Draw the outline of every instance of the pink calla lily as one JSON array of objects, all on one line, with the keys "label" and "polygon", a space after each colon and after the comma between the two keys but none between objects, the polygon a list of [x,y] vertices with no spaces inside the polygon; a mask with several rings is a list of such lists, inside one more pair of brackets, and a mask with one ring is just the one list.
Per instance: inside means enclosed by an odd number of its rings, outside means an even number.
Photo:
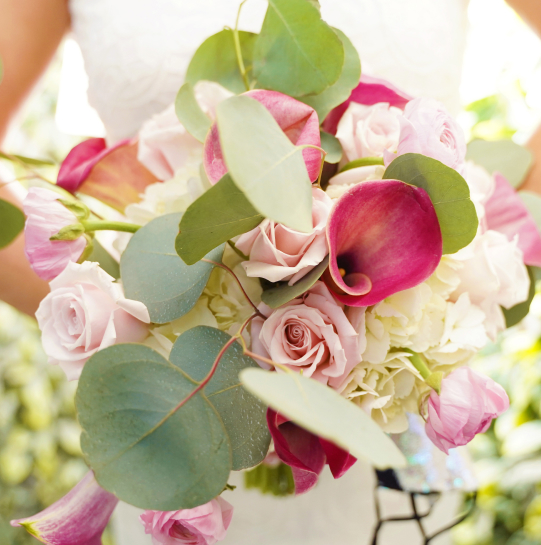
[{"label": "pink calla lily", "polygon": [[485,221],[487,229],[498,231],[504,234],[511,240],[518,234],[518,246],[524,254],[524,262],[528,265],[541,267],[541,237],[535,221],[516,191],[502,174],[494,173],[495,191],[485,205]]},{"label": "pink calla lily", "polygon": [[428,195],[424,190],[397,180],[383,180],[360,183],[351,188],[336,202],[330,215],[327,227],[327,235],[329,246],[329,269],[323,279],[339,301],[350,306],[371,306],[397,292],[416,286],[428,278],[436,268],[442,256],[442,235],[434,207]]},{"label": "pink calla lily", "polygon": [[30,517],[11,521],[12,526],[22,526],[32,535],[43,543],[51,545],[102,545],[101,536],[118,501],[116,497],[100,487],[94,478],[94,474],[91,470],[68,494],[42,512]]},{"label": "pink calla lily", "polygon": [[267,412],[267,421],[277,455],[285,463],[291,467],[295,484],[295,494],[301,494],[307,492],[314,487],[325,464],[327,463],[334,477],[338,478],[345,474],[356,461],[354,457],[333,443],[323,439],[295,424],[273,410],[269,408]]},{"label": "pink calla lily", "polygon": [[379,103],[387,103],[392,106],[404,109],[407,103],[413,98],[385,80],[363,74],[359,84],[351,93],[350,97],[343,103],[332,110],[326,118],[323,124],[323,129],[332,134],[336,134],[337,128],[340,120],[351,102],[355,102],[361,104],[369,106]]},{"label": "pink calla lily", "polygon": [[[289,139],[295,145],[308,144],[321,147],[318,115],[313,108],[279,92],[264,90],[252,90],[243,94],[258,101],[268,110]],[[215,185],[227,172],[227,167],[224,160],[219,140],[218,125],[214,123],[205,141],[204,148],[204,165],[206,173],[211,183]],[[318,149],[303,149],[303,155],[310,180],[314,181],[318,178],[321,160],[321,155]]]}]

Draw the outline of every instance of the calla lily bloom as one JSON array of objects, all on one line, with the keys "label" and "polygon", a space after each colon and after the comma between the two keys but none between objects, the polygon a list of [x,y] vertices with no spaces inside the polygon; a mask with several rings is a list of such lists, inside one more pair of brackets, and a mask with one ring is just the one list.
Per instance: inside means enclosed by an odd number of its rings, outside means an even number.
[{"label": "calla lily bloom", "polygon": [[314,487],[325,464],[328,464],[334,477],[339,478],[344,475],[357,460],[357,459],[333,443],[323,439],[295,424],[273,410],[269,408],[267,412],[267,421],[277,455],[285,463],[291,467],[295,484],[295,494],[301,494],[307,492]]},{"label": "calla lily bloom", "polygon": [[94,478],[94,474],[91,470],[68,494],[40,513],[28,518],[10,521],[12,526],[22,526],[33,536],[43,543],[51,545],[102,545],[101,536],[118,501],[116,497],[100,487]]},{"label": "calla lily bloom", "polygon": [[485,205],[485,220],[487,229],[498,231],[504,234],[511,240],[518,234],[518,246],[524,254],[524,262],[528,265],[541,267],[541,237],[535,221],[516,191],[502,174],[497,173],[494,175],[495,187],[494,192]]},{"label": "calla lily bloom", "polygon": [[[289,139],[295,145],[308,144],[321,147],[318,115],[313,108],[279,92],[264,90],[252,90],[243,94],[258,101],[268,110]],[[227,167],[224,161],[219,139],[218,125],[214,123],[205,141],[204,148],[204,165],[207,176],[212,184],[217,183],[227,172]],[[316,149],[308,148],[303,150],[303,155],[310,180],[314,181],[318,178],[321,162],[321,153]]]},{"label": "calla lily bloom", "polygon": [[336,202],[330,215],[327,227],[327,235],[329,246],[329,269],[323,279],[339,301],[350,306],[371,306],[397,292],[416,286],[428,278],[439,264],[442,254],[442,235],[434,207],[428,195],[424,190],[397,180],[380,180],[360,183],[352,187]]},{"label": "calla lily bloom", "polygon": [[391,106],[397,107],[403,110],[408,102],[413,98],[385,80],[363,74],[359,84],[351,93],[350,97],[343,103],[332,110],[326,118],[323,124],[324,131],[335,134],[340,120],[351,102],[355,102],[361,104],[369,106],[379,103],[387,103]]}]

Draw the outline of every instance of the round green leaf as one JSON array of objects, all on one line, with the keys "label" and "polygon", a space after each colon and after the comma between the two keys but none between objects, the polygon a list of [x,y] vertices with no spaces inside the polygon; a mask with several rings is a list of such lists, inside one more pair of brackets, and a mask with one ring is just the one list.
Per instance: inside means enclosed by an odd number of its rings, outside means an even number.
[{"label": "round green leaf", "polygon": [[321,141],[321,147],[328,153],[325,157],[325,162],[331,164],[335,164],[339,162],[342,158],[343,152],[342,147],[339,140],[333,135],[324,131],[320,131]]},{"label": "round green leaf", "polygon": [[120,279],[120,271],[119,264],[104,248],[95,238],[92,242],[92,250],[88,257],[86,257],[86,261],[97,262],[101,268],[115,279]]},{"label": "round green leaf", "polygon": [[335,83],[341,75],[345,57],[344,46],[333,29],[322,20],[318,8],[312,3],[305,0],[269,0],[269,5],[261,31],[255,42],[253,68],[257,88],[275,90],[294,97],[320,93]]},{"label": "round green leaf", "polygon": [[25,216],[21,210],[7,201],[0,199],[0,248],[6,247],[14,241],[17,236],[21,233],[24,228],[25,222]]},{"label": "round green leaf", "polygon": [[235,184],[228,173],[218,183],[213,186],[188,207],[181,220],[178,235],[175,243],[176,251],[186,264],[191,265],[198,261],[214,248],[234,237],[249,231],[259,225],[264,218],[249,202],[242,191]]},{"label": "round green leaf", "polygon": [[195,97],[192,85],[186,82],[180,89],[175,100],[175,110],[178,118],[188,132],[198,140],[203,143],[211,125],[211,120],[201,109]]},{"label": "round green leaf", "polygon": [[328,265],[329,258],[326,256],[323,261],[302,278],[290,287],[287,282],[282,282],[270,288],[263,291],[261,298],[263,302],[273,309],[277,308],[303,294],[314,285],[324,272]]},{"label": "round green leaf", "polygon": [[167,511],[195,507],[209,501],[221,493],[227,482],[231,467],[231,454],[230,445],[223,423],[214,408],[204,396],[197,394],[182,407],[176,408],[195,388],[195,384],[177,367],[149,348],[142,345],[124,344],[100,350],[86,363],[79,381],[76,400],[79,421],[83,429],[81,444],[85,459],[94,472],[101,486],[124,501],[141,508]]},{"label": "round green leaf", "polygon": [[[230,440],[232,451],[232,470],[239,470],[255,466],[261,462],[267,455],[270,443],[270,435],[266,421],[266,406],[244,389],[239,378],[239,372],[246,368],[260,368],[252,358],[245,356],[239,342],[234,342],[221,358],[218,368],[209,383],[204,387],[204,395],[216,409],[222,420]],[[170,356],[171,362],[180,368],[195,382],[201,382],[208,374],[221,349],[231,339],[230,335],[217,329],[205,326],[200,326],[184,332],[175,343]]]},{"label": "round green leaf", "polygon": [[531,303],[535,295],[536,287],[535,268],[531,266],[527,266],[529,278],[530,278],[530,287],[527,300],[514,306],[509,309],[502,307],[502,310],[505,317],[507,329],[517,324],[528,315]]},{"label": "round green leaf", "polygon": [[443,242],[443,254],[453,254],[470,243],[475,236],[478,226],[478,220],[474,204],[470,199],[469,187],[463,177],[453,169],[434,159],[418,154],[409,153],[395,158],[387,168],[383,178],[399,180],[424,189],[430,197],[435,209],[440,225]]},{"label": "round green leaf", "polygon": [[[212,264],[201,261],[191,266],[186,265],[177,254],[175,248],[175,239],[178,232],[178,227],[182,214],[176,213],[156,218],[135,233],[121,257],[120,269],[126,297],[142,302],[147,306],[152,323],[166,323],[182,316],[192,309],[204,289],[213,268]],[[206,257],[210,260],[220,262],[223,251],[223,245],[210,252]]]},{"label": "round green leaf", "polygon": [[[185,81],[193,85],[202,80],[215,81],[234,93],[239,94],[246,90],[238,65],[234,43],[234,38],[232,30],[226,29],[210,37],[198,48],[189,65],[187,71]],[[249,32],[239,31],[239,37],[243,60],[247,73],[251,72],[254,43],[257,35]]]},{"label": "round green leaf", "polygon": [[341,74],[336,83],[321,93],[316,95],[303,97],[299,99],[306,104],[314,108],[318,114],[320,122],[323,122],[332,109],[346,101],[349,97],[352,91],[359,83],[361,75],[361,62],[357,51],[347,36],[340,30],[334,29],[344,46],[345,55],[344,66]]},{"label": "round green leaf", "polygon": [[393,441],[385,433],[361,408],[343,398],[334,390],[316,381],[297,374],[276,373],[255,369],[246,369],[240,373],[241,381],[248,390],[278,412],[309,431],[332,442],[346,450],[355,457],[367,460],[380,469],[392,467],[403,467],[407,464],[405,458]]},{"label": "round green leaf", "polygon": [[515,143],[511,140],[488,141],[477,139],[468,144],[466,159],[471,160],[482,166],[491,174],[498,172],[508,179],[513,187],[519,187],[524,180],[531,167],[533,160],[532,153],[527,149]]},{"label": "round green leaf", "polygon": [[266,108],[258,101],[247,96],[234,96],[220,103],[217,108],[217,120],[223,154],[231,177],[257,211],[266,217],[298,231],[312,232],[312,188],[302,154],[302,148],[293,145]]}]

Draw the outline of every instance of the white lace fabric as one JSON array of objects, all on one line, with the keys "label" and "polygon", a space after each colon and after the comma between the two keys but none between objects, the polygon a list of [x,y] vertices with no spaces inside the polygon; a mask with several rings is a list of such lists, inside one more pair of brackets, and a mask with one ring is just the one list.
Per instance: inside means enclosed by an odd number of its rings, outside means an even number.
[{"label": "white lace fabric", "polygon": [[[110,143],[133,136],[145,120],[164,109],[174,100],[192,55],[203,40],[225,26],[234,24],[239,0],[69,0],[74,36],[81,48],[89,78],[89,102],[97,111],[105,125]],[[430,96],[444,102],[451,111],[456,112],[459,106],[459,87],[466,32],[466,14],[467,0],[320,0],[323,18],[332,25],[343,30],[353,42],[361,56],[364,71],[388,79],[414,96]],[[266,0],[251,0],[244,6],[240,27],[247,30],[259,31],[267,4]]]}]

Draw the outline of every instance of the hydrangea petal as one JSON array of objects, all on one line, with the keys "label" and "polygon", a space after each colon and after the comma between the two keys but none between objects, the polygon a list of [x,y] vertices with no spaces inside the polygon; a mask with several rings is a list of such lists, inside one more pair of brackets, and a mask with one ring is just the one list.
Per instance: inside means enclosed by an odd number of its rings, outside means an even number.
[{"label": "hydrangea petal", "polygon": [[323,279],[339,301],[350,306],[371,306],[393,294],[415,286],[427,279],[437,267],[442,255],[442,238],[439,223],[431,200],[424,190],[397,180],[362,182],[348,190],[336,203],[330,215],[327,230],[330,255],[329,272]]}]

